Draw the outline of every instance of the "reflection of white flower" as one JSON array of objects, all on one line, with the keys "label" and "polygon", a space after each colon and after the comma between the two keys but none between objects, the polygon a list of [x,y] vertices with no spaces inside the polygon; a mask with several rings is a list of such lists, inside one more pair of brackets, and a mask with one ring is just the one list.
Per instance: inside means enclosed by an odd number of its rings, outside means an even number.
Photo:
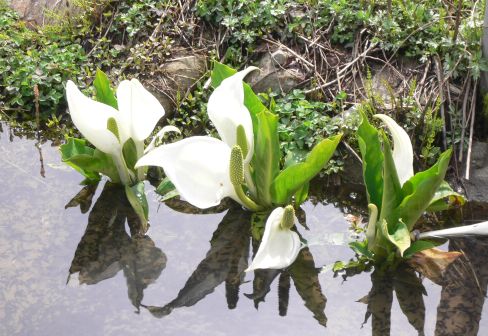
[{"label": "reflection of white flower", "polygon": [[393,150],[392,155],[400,183],[402,185],[414,175],[413,164],[413,150],[410,138],[403,128],[398,125],[391,117],[383,114],[376,114],[374,117],[381,119],[389,129],[393,140]]},{"label": "reflection of white flower", "polygon": [[[132,183],[131,178],[122,154],[122,148],[125,142],[130,138],[135,142],[138,157],[142,156],[144,149],[144,140],[150,135],[159,119],[164,115],[165,111],[157,99],[142,86],[137,79],[121,81],[117,89],[118,111],[113,107],[93,100],[85,96],[72,81],[68,81],[66,89],[67,98],[70,114],[74,124],[84,137],[98,149],[103,152],[111,155],[118,170],[122,184]],[[116,125],[116,131],[108,129],[109,120],[114,120]]]},{"label": "reflection of white flower", "polygon": [[[204,136],[195,136],[170,144],[161,146],[150,151],[137,162],[136,167],[147,166],[160,166],[182,196],[190,203],[200,208],[206,208],[217,205],[225,197],[230,197],[242,204],[230,179],[229,171],[231,150],[233,146],[237,144],[237,131],[240,125],[244,130],[247,149],[244,159],[245,171],[252,157],[254,141],[252,120],[249,112],[244,104],[243,78],[250,72],[257,68],[250,67],[223,80],[210,96],[207,108],[209,117],[215,126],[222,140]],[[249,181],[247,187],[251,187]]]},{"label": "reflection of white flower", "polygon": [[267,220],[264,232],[260,246],[250,266],[246,271],[252,271],[256,269],[278,269],[285,268],[292,264],[296,259],[301,248],[301,243],[298,234],[290,229],[296,220],[292,206],[288,206],[285,208],[279,207],[272,211]]}]

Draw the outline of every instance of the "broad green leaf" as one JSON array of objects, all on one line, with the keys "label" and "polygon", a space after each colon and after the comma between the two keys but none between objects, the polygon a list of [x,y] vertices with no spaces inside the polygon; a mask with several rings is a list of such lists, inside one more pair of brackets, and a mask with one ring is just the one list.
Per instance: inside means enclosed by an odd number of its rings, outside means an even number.
[{"label": "broad green leaf", "polygon": [[[392,211],[401,203],[402,199],[402,194],[401,187],[397,173],[392,155],[391,147],[389,142],[384,133],[382,133],[383,137],[383,149],[384,157],[383,166],[384,164],[383,173],[383,187],[382,206],[380,210],[380,217],[379,221],[382,222],[383,219],[387,219]],[[393,224],[397,224],[393,222],[388,223]]]},{"label": "broad green leaf", "polygon": [[97,68],[95,79],[93,83],[96,90],[96,97],[97,101],[98,101],[111,106],[117,109],[118,107],[117,100],[111,87],[110,86],[110,82],[108,78],[105,73],[98,69]]},{"label": "broad green leaf", "polygon": [[159,200],[163,202],[171,198],[175,197],[179,195],[179,193],[176,189],[173,183],[172,183],[167,177],[163,179],[159,185],[156,190],[156,193],[162,196],[163,197]]},{"label": "broad green leaf", "polygon": [[140,220],[144,232],[146,232],[148,228],[148,205],[146,197],[144,190],[144,182],[141,181],[133,186],[126,185],[125,188],[126,195],[132,207],[136,213]]},{"label": "broad green leaf", "polygon": [[401,203],[392,213],[388,218],[389,221],[395,222],[401,219],[406,225],[409,231],[412,230],[417,220],[427,208],[439,187],[443,181],[448,167],[452,151],[450,149],[442,153],[436,164],[427,170],[418,173],[408,180],[402,187],[403,199]]},{"label": "broad green leaf", "polygon": [[138,159],[138,157],[136,145],[132,138],[129,138],[124,144],[122,150],[124,159],[128,168],[134,171],[134,167]]},{"label": "broad green leaf", "polygon": [[277,204],[283,204],[287,202],[304,184],[309,182],[316,174],[318,174],[334,153],[337,146],[341,139],[342,134],[337,135],[323,140],[315,146],[303,162],[295,164],[286,168],[275,178],[271,187],[271,194],[273,198],[273,202]]},{"label": "broad green leaf", "polygon": [[228,66],[214,60],[213,65],[213,69],[211,75],[211,84],[213,88],[217,88],[223,80],[231,76],[236,73],[238,71]]},{"label": "broad green leaf", "polygon": [[263,206],[267,207],[271,205],[273,201],[271,195],[271,186],[279,171],[280,158],[281,152],[279,146],[278,131],[277,133],[278,117],[267,111],[257,114],[257,119],[258,129],[255,135],[255,145],[252,163],[254,170],[254,176],[257,193],[258,203]]},{"label": "broad green leaf", "polygon": [[452,190],[449,184],[445,181],[443,181],[440,186],[435,193],[426,211],[433,212],[446,210],[454,206],[463,206],[466,200],[464,196]]},{"label": "broad green leaf", "polygon": [[349,243],[350,248],[357,254],[361,256],[361,255],[366,257],[370,259],[374,259],[372,252],[368,249],[368,245],[367,241],[355,241]]},{"label": "broad green leaf", "polygon": [[89,161],[93,159],[94,153],[94,149],[86,145],[86,141],[82,139],[69,138],[66,144],[61,145],[60,148],[62,159],[62,161],[66,163],[85,177],[89,181],[95,182],[100,180],[100,176],[98,172],[94,170]]},{"label": "broad green leaf", "polygon": [[410,247],[405,251],[403,257],[407,259],[412,257],[415,253],[428,249],[436,247],[442,244],[442,242],[437,242],[425,240],[419,240],[412,242]]},{"label": "broad green leaf", "polygon": [[297,207],[301,204],[307,199],[308,195],[309,187],[310,183],[308,182],[307,181],[295,194],[295,204]]},{"label": "broad green leaf", "polygon": [[380,143],[378,130],[370,124],[365,113],[361,111],[362,121],[357,131],[359,145],[362,158],[363,172],[364,182],[366,187],[368,199],[368,203],[372,203],[376,205],[378,209],[381,209],[382,204],[383,184],[383,162],[384,158]]},{"label": "broad green leaf", "polygon": [[385,237],[399,249],[401,257],[403,253],[409,248],[411,243],[410,236],[410,232],[405,224],[400,219],[394,226],[390,224],[393,227],[389,230],[387,221],[383,219],[381,226],[382,233],[384,237]]}]

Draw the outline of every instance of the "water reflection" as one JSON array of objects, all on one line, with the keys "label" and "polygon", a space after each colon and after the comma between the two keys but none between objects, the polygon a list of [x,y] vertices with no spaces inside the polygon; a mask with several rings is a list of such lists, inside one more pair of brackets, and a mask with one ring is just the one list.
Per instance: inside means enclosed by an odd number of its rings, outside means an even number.
[{"label": "water reflection", "polygon": [[300,252],[295,262],[288,268],[284,270],[256,270],[253,282],[253,293],[246,296],[254,300],[255,307],[258,308],[260,302],[265,301],[265,297],[269,293],[271,286],[275,279],[279,276],[278,284],[279,306],[279,314],[285,317],[288,309],[291,279],[298,293],[304,302],[305,306],[313,313],[314,317],[321,325],[326,326],[327,322],[327,318],[324,312],[327,300],[322,291],[319,279],[319,269],[315,267],[315,263],[312,254],[308,248],[304,248]]},{"label": "water reflection", "polygon": [[447,268],[442,286],[441,299],[437,311],[437,320],[435,332],[436,335],[477,335],[483,307],[487,291],[488,277],[488,269],[486,266],[486,257],[488,254],[488,238],[469,238],[451,240],[449,244],[449,250],[456,251],[463,251],[464,255],[453,263]]},{"label": "water reflection", "polygon": [[[133,306],[139,309],[146,287],[157,280],[166,265],[166,255],[154,243],[149,236],[139,235],[141,227],[137,216],[127,200],[123,188],[107,182],[104,186],[103,190],[90,212],[86,230],[78,245],[69,269],[70,276],[78,272],[79,284],[92,285],[113,277],[121,270],[125,276],[128,290],[128,296]],[[83,213],[89,209],[96,186],[86,186],[68,203],[66,207],[79,205]],[[125,225],[127,221],[131,235],[126,232]]]},{"label": "water reflection", "polygon": [[377,336],[390,335],[391,321],[391,313],[393,298],[394,291],[401,309],[411,325],[415,328],[419,335],[424,335],[425,313],[425,308],[423,296],[427,294],[421,280],[417,275],[413,269],[407,266],[403,266],[398,268],[395,272],[386,274],[375,271],[371,274],[372,287],[368,295],[359,301],[367,304],[367,310],[363,326],[371,316],[372,318],[372,335]]},{"label": "water reflection", "polygon": [[[235,309],[239,300],[240,287],[244,281],[245,275],[244,271],[248,266],[251,242],[251,213],[245,211],[239,206],[232,206],[228,211],[213,234],[210,244],[210,248],[205,257],[198,265],[179,292],[177,297],[162,307],[154,306],[144,306],[156,317],[160,318],[168,315],[176,308],[193,306],[212,292],[221,284],[225,282],[225,290],[228,309]],[[326,299],[322,292],[318,277],[319,271],[315,266],[313,257],[308,248],[301,250],[296,261],[287,270],[258,270],[254,271],[253,293],[244,295],[253,300],[256,308],[264,299],[275,279],[279,276],[278,286],[279,302],[278,313],[283,317],[287,313],[291,280],[306,306],[313,314],[319,323],[325,326],[327,319],[324,312]],[[253,242],[254,252],[257,250],[258,242]]]}]

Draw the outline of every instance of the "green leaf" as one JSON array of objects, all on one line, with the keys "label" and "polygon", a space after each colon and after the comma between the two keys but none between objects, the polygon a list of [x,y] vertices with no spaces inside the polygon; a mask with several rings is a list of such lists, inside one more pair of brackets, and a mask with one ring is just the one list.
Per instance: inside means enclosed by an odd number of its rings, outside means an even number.
[{"label": "green leaf", "polygon": [[401,203],[386,220],[395,222],[401,219],[406,225],[409,231],[412,230],[416,222],[429,205],[439,187],[443,181],[448,167],[452,151],[451,148],[442,153],[436,164],[427,170],[418,173],[403,184],[402,191],[404,196]]},{"label": "green leaf", "polygon": [[115,135],[116,138],[120,141],[118,126],[116,121],[115,118],[111,117],[108,119],[107,120],[107,127],[106,125],[107,130],[108,130]]},{"label": "green leaf", "polygon": [[359,145],[362,158],[363,171],[363,175],[368,197],[368,203],[374,203],[378,209],[381,209],[382,204],[383,184],[383,161],[384,159],[379,138],[378,130],[370,124],[364,112],[361,112],[362,118],[362,122],[359,127],[357,132]]},{"label": "green leaf", "polygon": [[258,204],[267,207],[271,206],[273,200],[270,192],[273,181],[279,172],[280,157],[281,153],[279,146],[279,142],[277,129],[278,125],[278,117],[267,111],[257,114],[257,119],[258,129],[255,135],[255,140],[254,153],[252,161],[252,165],[254,169],[254,176],[257,192]]},{"label": "green leaf", "polygon": [[310,183],[308,182],[307,181],[295,194],[295,206],[299,207],[298,206],[300,205],[307,199],[308,195],[309,187]]},{"label": "green leaf", "polygon": [[437,242],[425,240],[419,240],[412,242],[410,247],[404,252],[403,257],[409,259],[407,258],[411,258],[414,254],[423,250],[424,250],[436,247],[442,244],[442,242]]},{"label": "green leaf", "polygon": [[146,232],[148,228],[148,205],[146,197],[144,190],[144,182],[141,181],[133,186],[126,185],[125,188],[126,195],[132,207],[136,213],[140,220],[144,232]]},{"label": "green leaf", "polygon": [[162,200],[161,198],[160,201],[165,201],[171,198],[175,197],[179,195],[179,193],[176,189],[173,183],[167,177],[163,179],[159,185],[156,190],[156,193],[162,196]]},{"label": "green leaf", "polygon": [[368,248],[367,243],[367,241],[355,241],[349,243],[350,248],[357,254],[361,256],[361,255],[373,260],[374,258],[373,254],[372,253]]},{"label": "green leaf", "polygon": [[381,226],[382,233],[384,237],[385,237],[399,249],[401,257],[403,253],[409,248],[411,243],[410,236],[410,232],[405,224],[400,219],[392,229],[392,234],[389,229],[387,221],[383,219]]},{"label": "green leaf", "polygon": [[97,68],[95,79],[93,83],[96,90],[96,97],[97,101],[98,101],[111,106],[117,109],[118,107],[117,100],[112,89],[111,90],[110,82],[108,78],[105,73],[98,69]]},{"label": "green leaf", "polygon": [[457,206],[462,206],[466,201],[465,197],[457,192],[453,191],[449,184],[445,181],[443,181],[435,193],[426,211],[433,212],[446,210],[452,207]]},{"label": "green leaf", "polygon": [[271,186],[271,194],[273,198],[273,202],[277,204],[284,204],[305,184],[309,182],[324,166],[334,153],[337,146],[341,139],[342,134],[337,135],[323,140],[311,150],[304,162],[292,165],[283,170],[274,180]]},{"label": "green leaf", "polygon": [[134,171],[134,167],[138,159],[138,157],[136,145],[133,139],[129,138],[124,144],[122,150],[124,159],[128,168]]},{"label": "green leaf", "polygon": [[211,84],[213,88],[217,88],[223,80],[231,76],[236,73],[238,71],[228,66],[214,60],[213,64],[213,68],[211,76]]},{"label": "green leaf", "polygon": [[[403,197],[401,187],[392,155],[391,147],[386,135],[382,132],[383,140],[384,156],[383,167],[383,186],[382,207],[380,210],[380,216],[379,220],[381,223],[384,218],[388,219],[390,214],[401,202]],[[396,224],[393,222],[388,222],[391,224]]]},{"label": "green leaf", "polygon": [[88,181],[95,182],[100,181],[100,176],[99,172],[95,170],[91,162],[89,161],[93,160],[95,150],[92,148],[86,145],[86,141],[82,139],[69,138],[66,144],[60,146],[62,161],[66,163],[85,177]]}]

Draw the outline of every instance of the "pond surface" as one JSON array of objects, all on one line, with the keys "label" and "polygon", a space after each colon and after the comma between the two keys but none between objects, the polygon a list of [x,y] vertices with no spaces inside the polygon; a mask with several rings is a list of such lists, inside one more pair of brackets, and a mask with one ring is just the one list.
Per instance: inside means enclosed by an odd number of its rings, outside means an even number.
[{"label": "pond surface", "polygon": [[[480,239],[465,239],[451,242],[451,247],[464,250],[466,257],[447,269],[443,288],[427,279],[419,280],[415,273],[407,270],[388,280],[378,278],[367,272],[346,279],[334,277],[331,267],[336,260],[348,261],[353,255],[346,242],[352,237],[344,212],[355,202],[364,203],[359,194],[337,191],[332,194],[344,194],[341,201],[328,203],[314,197],[303,206],[309,231],[299,225],[298,229],[311,246],[302,251],[294,265],[285,271],[259,271],[254,274],[243,273],[252,254],[249,215],[235,206],[216,214],[187,214],[176,211],[179,203],[160,204],[150,185],[146,187],[150,204],[150,229],[145,237],[131,237],[134,219],[120,190],[102,180],[90,202],[83,201],[79,206],[64,207],[82,188],[80,175],[60,162],[59,150],[48,141],[42,144],[43,170],[36,141],[18,137],[4,123],[0,138],[0,284],[0,335],[7,335],[363,335],[418,335],[424,331],[426,335],[488,335],[488,312],[483,308],[488,276],[488,243]],[[372,316],[365,321],[367,296],[371,289],[369,300]]]}]

